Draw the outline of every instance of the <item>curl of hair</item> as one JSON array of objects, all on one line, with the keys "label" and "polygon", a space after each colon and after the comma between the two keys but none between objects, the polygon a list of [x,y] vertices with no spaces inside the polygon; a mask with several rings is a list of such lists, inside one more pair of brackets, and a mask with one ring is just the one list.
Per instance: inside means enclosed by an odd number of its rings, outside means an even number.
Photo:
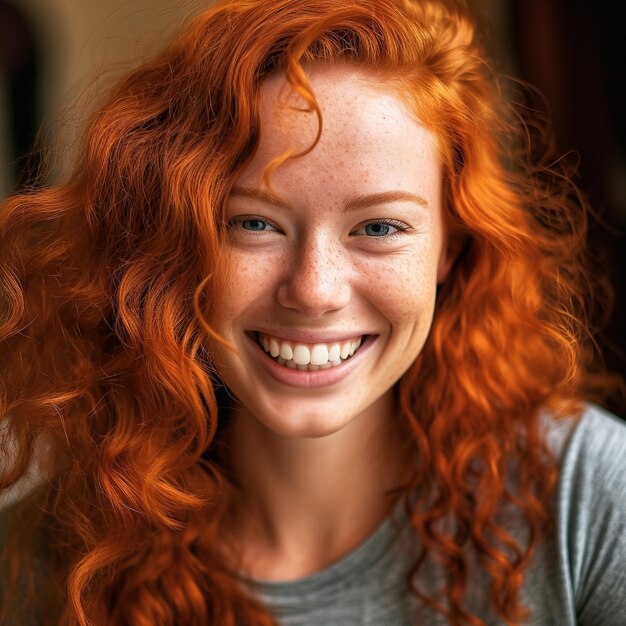
[{"label": "curl of hair", "polygon": [[[0,212],[0,448],[3,460],[0,489],[8,489],[26,474],[34,458],[45,480],[14,505],[4,557],[8,575],[5,599],[19,596],[47,607],[40,623],[64,625],[273,625],[269,613],[240,587],[224,556],[221,533],[234,488],[219,463],[219,431],[227,410],[211,361],[212,345],[226,342],[210,326],[228,270],[223,250],[224,203],[233,184],[254,153],[259,139],[259,87],[264,78],[280,70],[318,118],[320,134],[323,120],[306,76],[306,64],[346,62],[360,67],[403,98],[440,139],[449,232],[465,241],[461,256],[438,294],[433,328],[422,353],[396,386],[411,448],[420,462],[404,496],[423,552],[411,575],[431,556],[441,563],[448,579],[438,598],[427,596],[410,583],[412,592],[446,615],[451,624],[484,624],[463,606],[471,568],[465,548],[469,546],[492,581],[491,600],[497,615],[512,624],[525,618],[518,592],[533,551],[550,526],[549,500],[558,472],[541,436],[540,413],[577,414],[582,400],[602,389],[605,379],[592,372],[588,306],[593,282],[584,253],[586,205],[560,162],[532,161],[534,129],[501,94],[464,5],[453,0],[224,0],[196,16],[161,55],[128,75],[91,121],[80,161],[68,180],[7,199]],[[520,546],[497,521],[503,504],[517,508],[528,524],[528,543]],[[299,155],[289,153],[267,166],[267,176],[285,160]],[[36,571],[45,572],[45,584],[34,585]],[[441,523],[453,519],[452,531]]]}]

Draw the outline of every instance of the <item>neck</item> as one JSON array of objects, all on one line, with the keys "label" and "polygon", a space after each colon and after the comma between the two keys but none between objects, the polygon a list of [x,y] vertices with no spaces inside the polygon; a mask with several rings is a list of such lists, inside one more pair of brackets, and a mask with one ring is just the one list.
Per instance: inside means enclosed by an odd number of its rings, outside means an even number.
[{"label": "neck", "polygon": [[235,409],[226,437],[229,453],[229,469],[238,487],[238,497],[229,516],[234,522],[231,532],[236,533],[235,543],[241,546],[244,573],[258,578],[283,580],[308,575],[333,562],[362,542],[388,515],[411,468],[407,461],[406,444],[392,390],[339,431],[319,438],[288,438],[269,430],[241,406]]}]

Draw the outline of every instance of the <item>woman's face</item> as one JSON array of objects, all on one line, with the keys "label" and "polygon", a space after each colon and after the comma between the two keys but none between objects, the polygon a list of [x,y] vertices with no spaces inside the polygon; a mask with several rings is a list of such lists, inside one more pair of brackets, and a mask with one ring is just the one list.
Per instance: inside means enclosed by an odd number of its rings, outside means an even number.
[{"label": "woman's face", "polygon": [[[289,149],[299,152],[311,145],[317,130],[317,116],[285,107],[285,101],[304,109],[304,103],[292,93],[282,75],[268,78],[261,87],[261,130],[259,150],[238,181],[228,203],[230,278],[215,325],[238,349],[238,356],[220,347],[216,355],[216,369],[239,403],[239,409],[279,435],[294,437],[314,437],[334,433],[386,403],[393,386],[419,355],[432,324],[437,282],[443,280],[450,264],[442,218],[442,176],[434,134],[419,123],[399,97],[379,88],[355,67],[313,67],[308,74],[323,116],[323,131],[318,145],[306,155],[289,160],[272,173],[273,194],[261,183],[265,165]],[[352,340],[365,338],[351,357]],[[327,364],[310,367],[306,360]]]}]

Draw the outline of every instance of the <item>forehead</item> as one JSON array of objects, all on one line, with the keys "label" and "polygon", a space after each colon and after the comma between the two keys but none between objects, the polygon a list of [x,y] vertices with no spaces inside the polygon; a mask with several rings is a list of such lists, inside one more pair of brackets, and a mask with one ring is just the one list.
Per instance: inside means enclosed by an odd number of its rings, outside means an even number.
[{"label": "forehead", "polygon": [[[380,79],[355,66],[322,66],[307,67],[307,76],[322,116],[322,131],[319,142],[312,151],[284,163],[272,175],[272,180],[299,187],[304,192],[307,185],[328,186],[330,190],[350,192],[350,188],[371,186],[366,191],[377,192],[396,187],[418,186],[421,194],[438,185],[439,171],[436,136],[421,123],[402,98],[388,85],[380,85]],[[308,107],[306,100],[294,92],[282,73],[264,80],[260,94],[260,141],[258,149],[244,177],[250,183],[259,181],[267,164],[289,151],[296,154],[310,148],[318,132],[318,117]]]},{"label": "forehead", "polygon": [[[327,139],[341,139],[347,147],[356,143],[369,144],[382,140],[400,142],[409,132],[409,141],[418,136],[426,141],[427,134],[432,142],[436,138],[422,125],[415,114],[389,83],[361,68],[351,65],[308,65],[306,72],[315,98],[321,110],[323,121],[323,136]],[[291,143],[298,138],[303,145],[315,138],[318,126],[317,116],[312,111],[302,111],[310,107],[305,98],[296,93],[281,72],[268,78],[262,83],[261,90],[260,112],[262,129],[262,139],[271,139],[276,144],[281,140]]]}]

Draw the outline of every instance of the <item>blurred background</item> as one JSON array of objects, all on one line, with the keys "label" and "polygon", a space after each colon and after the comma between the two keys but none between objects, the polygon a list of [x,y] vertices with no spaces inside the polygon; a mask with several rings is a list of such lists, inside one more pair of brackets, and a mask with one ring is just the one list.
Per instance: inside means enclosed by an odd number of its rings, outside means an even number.
[{"label": "blurred background", "polygon": [[[601,0],[594,2],[578,0],[469,0],[501,69],[536,86],[546,100],[538,99],[534,105],[549,112],[554,128],[559,153],[573,152],[580,163],[577,182],[589,198],[598,217],[590,224],[589,245],[616,288],[613,312],[599,339],[608,368],[626,375],[624,320],[626,309],[623,268],[626,264],[626,114],[624,67],[626,40],[622,35],[617,3]],[[102,97],[102,85],[114,79],[161,46],[189,14],[203,5],[197,0],[0,0],[0,199],[33,181],[39,164],[38,150],[53,141],[70,146],[84,119],[93,98]],[[608,408],[624,415],[624,401],[617,398],[606,403]]]}]

